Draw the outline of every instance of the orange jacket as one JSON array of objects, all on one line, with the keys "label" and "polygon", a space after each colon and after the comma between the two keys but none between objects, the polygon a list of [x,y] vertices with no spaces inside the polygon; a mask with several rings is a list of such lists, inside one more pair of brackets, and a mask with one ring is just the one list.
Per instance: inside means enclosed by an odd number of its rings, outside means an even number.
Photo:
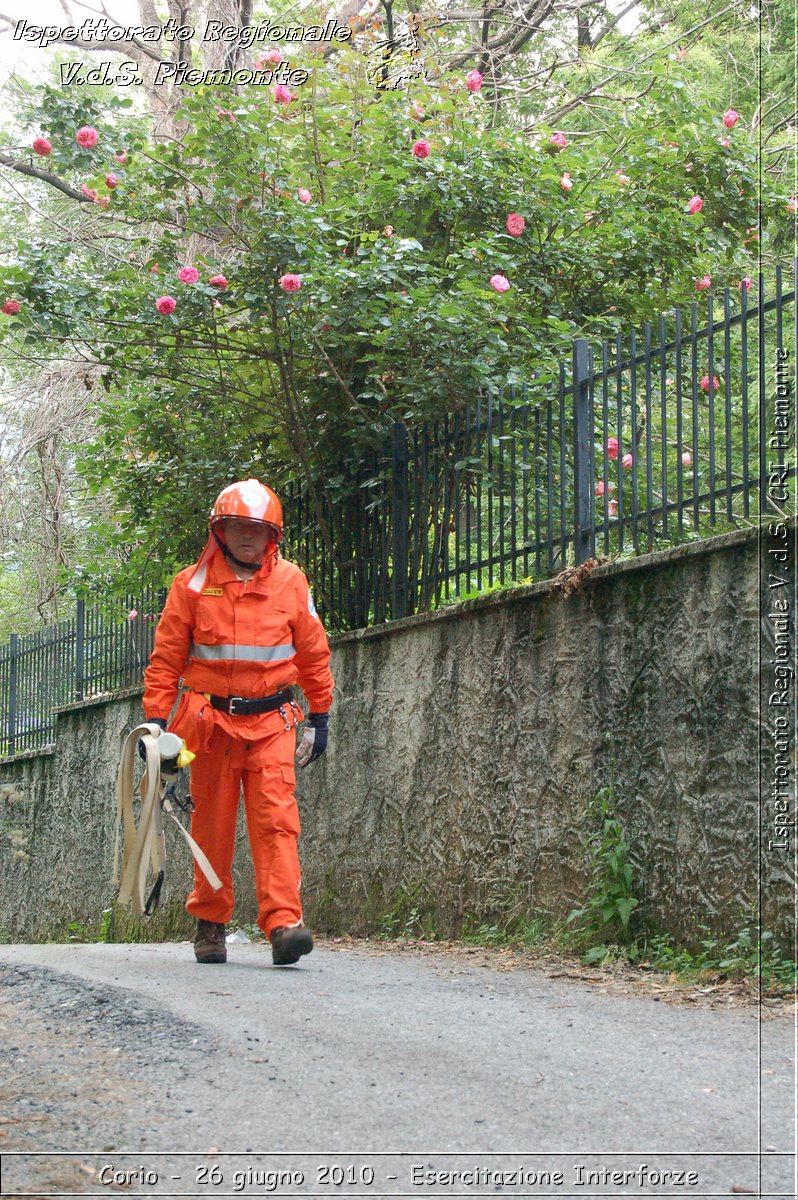
[{"label": "orange jacket", "polygon": [[[198,596],[186,589],[197,565],[185,569],[175,577],[157,627],[154,650],[144,675],[145,687],[143,702],[145,719],[168,718],[177,697],[180,680],[193,691],[224,696],[265,697],[297,682],[304,692],[312,712],[326,712],[330,709],[334,684],[330,669],[330,652],[326,634],[314,608],[305,574],[295,565],[281,558],[270,558],[250,581],[242,582],[219,553],[209,564],[207,577]],[[247,736],[253,736],[260,717],[252,714],[226,719]]]}]

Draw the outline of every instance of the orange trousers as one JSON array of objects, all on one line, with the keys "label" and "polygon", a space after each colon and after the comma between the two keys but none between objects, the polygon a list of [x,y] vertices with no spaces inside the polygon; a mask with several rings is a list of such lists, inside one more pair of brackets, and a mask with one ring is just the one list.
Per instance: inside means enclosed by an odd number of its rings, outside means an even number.
[{"label": "orange trousers", "polygon": [[281,720],[278,730],[258,741],[246,742],[215,726],[206,749],[198,753],[191,765],[191,795],[195,805],[191,820],[191,833],[208,857],[223,885],[219,891],[213,890],[195,864],[194,885],[185,906],[195,917],[224,924],[232,919],[234,900],[232,873],[238,808],[243,785],[246,819],[254,871],[258,909],[257,923],[267,936],[277,927],[295,925],[303,919],[299,897],[300,871],[297,844],[300,828],[297,804],[294,794],[296,734],[294,728],[285,731]]}]

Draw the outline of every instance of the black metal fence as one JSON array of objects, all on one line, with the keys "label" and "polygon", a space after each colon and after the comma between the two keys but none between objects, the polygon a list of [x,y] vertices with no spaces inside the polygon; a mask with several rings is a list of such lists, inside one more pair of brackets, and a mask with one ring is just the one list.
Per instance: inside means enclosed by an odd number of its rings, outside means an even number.
[{"label": "black metal fence", "polygon": [[43,747],[53,742],[54,708],[85,699],[107,695],[140,683],[153,645],[155,625],[167,594],[162,589],[147,592],[135,600],[130,596],[113,604],[93,605],[77,600],[72,617],[26,635],[12,634],[8,643],[0,649],[0,756]]},{"label": "black metal fence", "polygon": [[699,307],[662,316],[657,325],[594,348],[581,338],[574,343],[571,362],[560,365],[558,376],[487,398],[437,422],[410,429],[396,424],[381,449],[355,468],[333,498],[325,489],[288,484],[293,552],[313,582],[318,604],[330,628],[341,630],[397,618],[515,581],[549,578],[564,566],[598,555],[632,554],[739,526],[754,525],[765,511],[768,480],[775,468],[795,476],[794,432],[777,437],[768,423],[780,390],[795,397],[797,345],[794,264],[790,291],[785,291],[783,270],[777,272],[772,296],[766,296],[762,278],[753,302],[746,288],[706,301],[706,323],[699,327]]},{"label": "black metal fence", "polygon": [[[482,400],[438,421],[411,428],[396,423],[364,461],[342,470],[333,488],[289,480],[285,483],[286,551],[308,573],[326,626],[336,632],[397,618],[513,582],[551,577],[563,567],[595,555],[632,554],[735,527],[757,524],[762,514],[774,511],[772,478],[795,478],[795,415],[782,431],[776,420],[781,397],[795,398],[798,343],[795,297],[797,264],[793,264],[787,292],[784,271],[777,271],[772,295],[766,295],[762,277],[752,300],[746,288],[708,300],[701,328],[697,303],[688,314],[673,312],[637,335],[592,347],[580,338],[554,376]],[[40,747],[52,739],[52,707],[138,683],[148,658],[164,593],[119,602],[116,612],[80,603],[73,619],[23,637],[15,635],[0,651],[0,755]],[[783,512],[793,514],[795,489],[787,487]]]}]

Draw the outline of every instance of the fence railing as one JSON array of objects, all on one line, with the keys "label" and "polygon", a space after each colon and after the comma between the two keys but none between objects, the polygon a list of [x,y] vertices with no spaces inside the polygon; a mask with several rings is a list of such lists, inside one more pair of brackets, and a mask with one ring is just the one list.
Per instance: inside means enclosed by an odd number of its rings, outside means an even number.
[{"label": "fence railing", "polygon": [[[745,289],[706,301],[706,321],[699,328],[699,308],[670,314],[636,334],[594,347],[581,338],[555,376],[484,398],[438,421],[409,427],[397,422],[361,463],[341,467],[334,489],[304,481],[285,481],[286,552],[306,570],[327,628],[339,631],[395,619],[512,582],[550,577],[564,566],[593,556],[633,553],[753,523],[774,509],[772,474],[795,477],[794,420],[786,436],[774,435],[773,420],[781,396],[795,397],[798,332],[794,262],[788,292],[780,269],[768,296],[761,277],[753,302]],[[12,640],[0,650],[0,755],[40,747],[52,740],[53,707],[139,683],[149,656],[164,592],[119,601],[116,613],[80,601],[72,619]],[[787,488],[786,516],[795,512],[794,488]]]},{"label": "fence railing", "polygon": [[561,365],[556,377],[483,399],[442,420],[411,428],[396,424],[380,449],[356,467],[335,496],[305,483],[288,486],[292,549],[313,582],[319,606],[331,628],[341,630],[397,618],[506,583],[550,577],[561,568],[592,556],[635,553],[755,522],[766,509],[767,482],[775,463],[796,474],[789,439],[774,440],[766,422],[785,376],[795,396],[797,345],[793,264],[790,292],[784,292],[784,271],[777,271],[772,296],[766,296],[762,278],[753,303],[744,288],[706,303],[707,323],[699,327],[699,307],[665,316],[636,336],[592,346],[578,338],[570,362]]},{"label": "fence railing", "polygon": [[0,648],[0,756],[41,748],[51,743],[54,726],[53,709],[70,703],[109,694],[140,683],[153,646],[155,625],[167,593],[153,589],[134,600],[132,596],[103,607],[78,600],[72,617],[26,635],[12,634],[8,643]]}]

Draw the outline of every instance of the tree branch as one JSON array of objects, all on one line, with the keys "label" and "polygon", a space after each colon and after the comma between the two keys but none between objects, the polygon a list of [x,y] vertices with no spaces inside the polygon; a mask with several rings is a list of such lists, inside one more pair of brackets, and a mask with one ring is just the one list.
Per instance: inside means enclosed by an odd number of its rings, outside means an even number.
[{"label": "tree branch", "polygon": [[85,203],[94,204],[92,200],[51,173],[32,166],[24,161],[15,159],[4,152],[0,152],[0,164],[18,173],[37,179],[50,185],[72,199]]},{"label": "tree branch", "polygon": [[[740,8],[739,0],[689,29],[681,32],[676,38],[672,39],[631,64],[622,68],[614,69],[596,84],[547,116],[547,123],[554,125],[564,116],[571,112],[620,74],[631,74],[648,61],[660,55],[670,46],[682,43],[688,37],[727,14]],[[533,127],[527,126],[524,132],[530,132]]]}]

